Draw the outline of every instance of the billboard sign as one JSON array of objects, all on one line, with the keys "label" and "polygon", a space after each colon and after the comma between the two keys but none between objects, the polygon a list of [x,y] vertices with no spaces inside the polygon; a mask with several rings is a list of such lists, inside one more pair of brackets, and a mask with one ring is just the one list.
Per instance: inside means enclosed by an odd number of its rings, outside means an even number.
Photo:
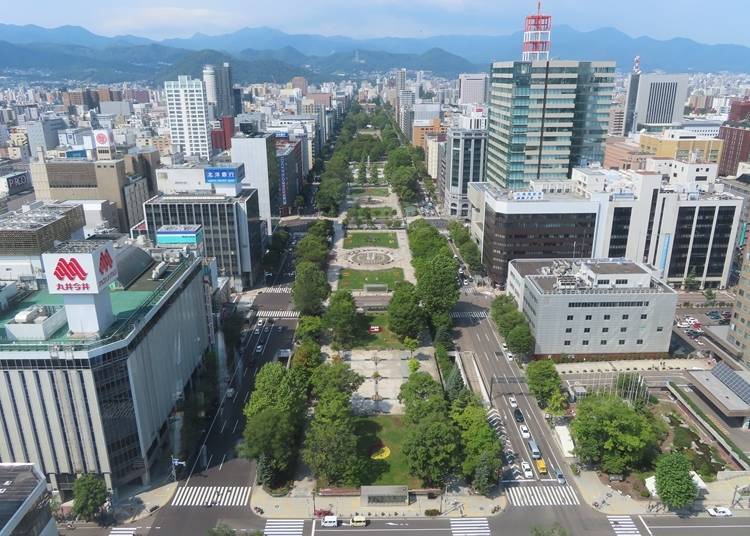
[{"label": "billboard sign", "polygon": [[118,274],[114,258],[113,243],[109,242],[89,252],[64,253],[60,252],[43,254],[43,262],[49,294],[97,294],[115,280]]},{"label": "billboard sign", "polygon": [[115,145],[113,134],[111,130],[105,129],[98,129],[93,131],[93,134],[96,148],[109,148]]},{"label": "billboard sign", "polygon": [[286,158],[282,155],[279,159],[280,182],[281,204],[284,205],[289,205],[288,196],[288,180],[286,166]]},{"label": "billboard sign", "polygon": [[245,177],[244,163],[237,166],[215,167],[208,167],[204,169],[204,179],[207,184],[235,184],[241,182]]},{"label": "billboard sign", "polygon": [[28,171],[22,171],[24,172],[11,173],[1,178],[4,182],[0,189],[5,190],[10,195],[32,189],[32,182]]},{"label": "billboard sign", "polygon": [[186,244],[196,246],[202,242],[203,238],[203,230],[200,229],[196,231],[190,231],[186,230],[182,232],[178,231],[165,231],[157,230],[156,235],[156,240],[157,246],[172,245],[184,245]]},{"label": "billboard sign", "polygon": [[65,154],[67,159],[87,159],[87,153],[85,149],[81,149],[79,150],[68,150]]}]

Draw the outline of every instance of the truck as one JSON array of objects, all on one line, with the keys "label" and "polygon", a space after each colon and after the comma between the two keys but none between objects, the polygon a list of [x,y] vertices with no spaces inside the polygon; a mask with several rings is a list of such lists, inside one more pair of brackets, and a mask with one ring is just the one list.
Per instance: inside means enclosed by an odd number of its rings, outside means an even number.
[{"label": "truck", "polygon": [[548,473],[547,467],[545,461],[542,459],[537,459],[539,460],[535,460],[536,468],[540,475],[547,475]]}]

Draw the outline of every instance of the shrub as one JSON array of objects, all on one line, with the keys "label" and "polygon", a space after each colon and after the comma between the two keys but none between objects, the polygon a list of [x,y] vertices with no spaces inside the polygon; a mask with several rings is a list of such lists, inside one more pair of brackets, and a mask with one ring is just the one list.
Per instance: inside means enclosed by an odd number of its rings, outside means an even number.
[{"label": "shrub", "polygon": [[441,513],[439,509],[426,509],[425,512],[425,516],[430,517],[435,517],[440,515]]}]

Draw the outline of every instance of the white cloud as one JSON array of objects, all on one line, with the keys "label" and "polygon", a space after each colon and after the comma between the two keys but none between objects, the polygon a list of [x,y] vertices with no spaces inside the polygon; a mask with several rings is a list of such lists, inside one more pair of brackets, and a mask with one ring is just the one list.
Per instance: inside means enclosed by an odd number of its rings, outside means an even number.
[{"label": "white cloud", "polygon": [[209,32],[214,30],[224,32],[241,27],[248,22],[239,13],[205,8],[189,8],[173,6],[144,6],[118,10],[115,16],[101,22],[99,27],[108,33],[131,33],[156,37],[173,37],[179,35],[188,35],[198,31]]}]

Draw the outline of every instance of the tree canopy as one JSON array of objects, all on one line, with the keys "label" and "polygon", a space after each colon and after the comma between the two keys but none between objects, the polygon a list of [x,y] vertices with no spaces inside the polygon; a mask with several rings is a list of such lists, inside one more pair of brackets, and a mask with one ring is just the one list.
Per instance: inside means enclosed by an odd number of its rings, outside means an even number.
[{"label": "tree canopy", "polygon": [[351,292],[347,290],[337,290],[331,297],[328,308],[323,317],[325,326],[330,329],[335,342],[344,347],[349,347],[356,339],[358,335],[359,322],[357,312],[357,307]]},{"label": "tree canopy", "polygon": [[390,330],[403,340],[406,337],[417,338],[424,328],[424,317],[416,287],[411,283],[406,281],[397,283],[388,306],[388,326]]},{"label": "tree canopy", "polygon": [[100,512],[108,497],[108,493],[103,479],[91,473],[87,473],[80,476],[73,484],[73,494],[74,498],[73,509],[74,514],[83,518],[88,521],[93,520]]},{"label": "tree canopy", "polygon": [[692,465],[689,459],[681,453],[675,453],[662,455],[656,462],[655,482],[657,494],[662,503],[672,510],[680,510],[691,506],[697,497],[698,492],[697,487],[691,476]]},{"label": "tree canopy", "polygon": [[542,407],[547,406],[550,400],[556,393],[560,393],[561,385],[560,377],[555,367],[554,363],[550,360],[546,359],[529,363],[526,369],[526,375],[529,388],[536,398]]},{"label": "tree canopy", "polygon": [[325,272],[318,266],[311,262],[301,262],[297,267],[295,281],[292,290],[292,296],[296,308],[302,315],[310,315],[318,313],[322,308],[323,301],[326,299],[330,291],[330,287],[327,280]]}]

